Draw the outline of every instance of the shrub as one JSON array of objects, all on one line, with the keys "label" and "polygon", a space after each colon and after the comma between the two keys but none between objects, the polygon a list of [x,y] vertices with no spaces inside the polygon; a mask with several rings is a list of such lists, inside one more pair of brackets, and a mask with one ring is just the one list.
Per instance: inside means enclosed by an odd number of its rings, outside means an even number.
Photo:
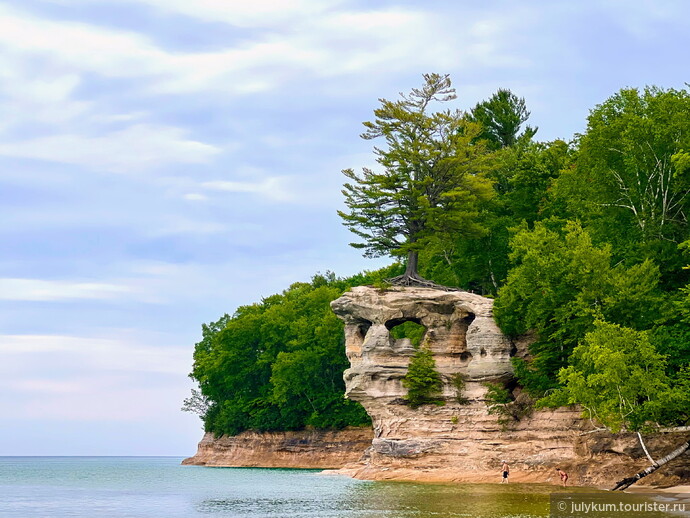
[{"label": "shrub", "polygon": [[431,350],[425,346],[421,346],[413,356],[410,362],[407,374],[402,381],[404,387],[408,389],[408,393],[404,398],[412,409],[427,404],[443,405],[444,402],[441,396],[441,389],[443,385],[441,378],[435,367],[435,363]]},{"label": "shrub", "polygon": [[470,401],[464,394],[466,384],[465,377],[461,373],[457,373],[451,377],[451,382],[456,392],[456,400],[458,404],[465,405],[469,405]]}]

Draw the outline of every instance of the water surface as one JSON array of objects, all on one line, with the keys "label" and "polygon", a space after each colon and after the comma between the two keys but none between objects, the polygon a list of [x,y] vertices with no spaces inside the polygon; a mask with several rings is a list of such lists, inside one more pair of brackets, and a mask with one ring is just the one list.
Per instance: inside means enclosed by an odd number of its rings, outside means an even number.
[{"label": "water surface", "polygon": [[181,458],[158,457],[0,457],[0,518],[250,518],[447,518],[454,517],[529,518],[549,515],[549,493],[558,489],[551,486],[529,485],[432,485],[395,482],[376,482],[360,481],[338,476],[322,476],[318,470],[239,468],[209,468],[180,465]]}]

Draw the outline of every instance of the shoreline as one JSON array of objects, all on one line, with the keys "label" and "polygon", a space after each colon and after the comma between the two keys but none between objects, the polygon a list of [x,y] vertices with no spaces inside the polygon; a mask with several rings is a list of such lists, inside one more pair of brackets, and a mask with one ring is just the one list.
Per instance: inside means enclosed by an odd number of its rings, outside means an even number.
[{"label": "shoreline", "polygon": [[[329,476],[339,476],[374,482],[392,482],[437,485],[482,485],[486,484],[493,485],[529,485],[552,486],[555,492],[565,492],[574,489],[581,493],[590,490],[614,493],[607,486],[569,485],[564,488],[558,484],[534,476],[535,474],[514,477],[511,473],[511,482],[504,484],[500,482],[500,477],[496,475],[475,475],[471,477],[460,475],[453,479],[428,472],[422,476],[412,477],[401,477],[393,471],[374,477],[358,477],[356,471],[360,471],[355,467],[346,467],[338,469],[324,469],[318,475]],[[620,494],[649,494],[662,495],[669,498],[675,497],[685,499],[685,494],[690,500],[690,485],[685,484],[666,486],[635,485]]]}]

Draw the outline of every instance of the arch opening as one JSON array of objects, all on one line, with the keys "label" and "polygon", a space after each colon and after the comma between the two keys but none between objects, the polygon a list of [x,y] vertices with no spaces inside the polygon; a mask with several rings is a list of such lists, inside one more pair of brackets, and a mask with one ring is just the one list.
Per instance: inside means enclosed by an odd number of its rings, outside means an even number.
[{"label": "arch opening", "polygon": [[414,348],[418,348],[423,341],[428,329],[416,318],[401,318],[389,320],[385,325],[389,332],[391,339],[392,345],[402,345],[403,341],[408,340]]}]

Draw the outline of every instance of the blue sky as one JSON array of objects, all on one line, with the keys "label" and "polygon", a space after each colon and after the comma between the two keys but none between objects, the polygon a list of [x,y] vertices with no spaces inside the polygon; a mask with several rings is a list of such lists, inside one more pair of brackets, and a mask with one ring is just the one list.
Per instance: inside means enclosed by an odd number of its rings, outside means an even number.
[{"label": "blue sky", "polygon": [[194,343],[200,338],[200,325],[327,269],[344,276],[387,263],[362,259],[338,219],[342,168],[372,166],[371,143],[357,138],[380,97],[391,98],[420,84],[424,72],[450,73],[458,92],[457,106],[467,109],[503,86],[526,98],[540,140],[567,139],[584,129],[587,111],[622,87],[652,85],[680,88],[689,80],[687,50],[690,46],[690,5],[683,1],[493,1],[372,2],[327,0],[194,0],[25,0],[0,3],[0,455],[189,455],[201,437],[200,420],[178,410],[193,384],[187,378]]}]

